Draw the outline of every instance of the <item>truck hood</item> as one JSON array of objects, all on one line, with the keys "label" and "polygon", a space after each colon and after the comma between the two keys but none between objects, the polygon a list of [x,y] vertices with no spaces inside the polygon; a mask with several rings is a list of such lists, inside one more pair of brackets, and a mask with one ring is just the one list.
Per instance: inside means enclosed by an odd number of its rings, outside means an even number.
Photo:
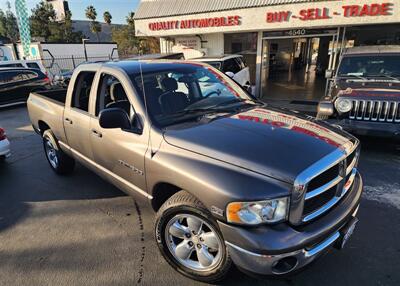
[{"label": "truck hood", "polygon": [[164,134],[165,141],[174,146],[212,158],[289,183],[293,183],[295,179],[303,170],[333,151],[350,143],[353,137],[344,132],[325,124],[319,124],[293,113],[266,107],[258,107],[233,115],[220,117],[203,124],[177,129],[169,129]]}]

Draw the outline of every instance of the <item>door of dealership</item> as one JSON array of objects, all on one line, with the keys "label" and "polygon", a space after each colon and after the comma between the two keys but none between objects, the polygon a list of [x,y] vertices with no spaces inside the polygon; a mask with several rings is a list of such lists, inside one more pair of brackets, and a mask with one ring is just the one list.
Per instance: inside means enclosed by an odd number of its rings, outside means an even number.
[{"label": "door of dealership", "polygon": [[315,29],[311,30],[303,29],[298,29],[285,31],[263,32],[262,51],[261,84],[261,98],[268,101],[271,100],[288,101],[293,104],[305,104],[316,105],[319,100],[324,96],[326,90],[327,82],[325,75],[325,70],[334,70],[338,57],[342,49],[340,42],[340,36],[344,33],[344,29],[337,28],[333,29]]}]

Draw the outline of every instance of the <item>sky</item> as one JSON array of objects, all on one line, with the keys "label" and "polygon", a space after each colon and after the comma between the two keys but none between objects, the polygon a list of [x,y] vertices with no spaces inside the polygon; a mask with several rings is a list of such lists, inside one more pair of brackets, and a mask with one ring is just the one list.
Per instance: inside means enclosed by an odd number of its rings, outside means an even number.
[{"label": "sky", "polygon": [[[140,0],[69,0],[68,3],[73,16],[74,20],[85,20],[85,10],[87,6],[92,5],[96,8],[98,16],[98,21],[103,21],[102,16],[105,11],[109,11],[113,17],[112,21],[116,24],[124,24],[126,23],[125,19],[129,12],[135,11],[138,4]],[[39,0],[26,0],[29,12],[34,7],[41,1]],[[6,10],[6,4],[7,0],[0,0],[0,9]],[[14,9],[14,0],[9,0],[13,9]]]}]

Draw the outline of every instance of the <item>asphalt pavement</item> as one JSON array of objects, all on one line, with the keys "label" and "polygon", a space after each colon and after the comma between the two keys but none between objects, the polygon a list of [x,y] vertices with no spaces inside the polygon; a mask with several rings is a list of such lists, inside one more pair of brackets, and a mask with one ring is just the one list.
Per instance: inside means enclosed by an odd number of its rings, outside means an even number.
[{"label": "asphalt pavement", "polygon": [[[25,107],[0,110],[0,126],[5,127],[12,145],[12,157],[0,167],[0,285],[168,285],[202,285],[177,274],[161,257],[153,238],[153,211],[145,204],[135,201],[79,164],[72,176],[60,177],[51,171],[43,153],[41,139],[32,131]],[[234,270],[225,285],[342,285],[400,285],[400,145],[387,140],[362,138],[362,153],[359,168],[364,178],[365,192],[359,212],[360,221],[353,236],[343,251],[334,250],[300,273],[288,278],[257,280]]]}]

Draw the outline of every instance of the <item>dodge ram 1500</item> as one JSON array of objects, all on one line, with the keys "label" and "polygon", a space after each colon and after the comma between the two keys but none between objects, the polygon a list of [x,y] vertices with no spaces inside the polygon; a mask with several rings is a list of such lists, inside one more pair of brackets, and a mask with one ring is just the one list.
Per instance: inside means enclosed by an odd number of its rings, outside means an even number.
[{"label": "dodge ram 1500", "polygon": [[263,275],[282,275],[300,269],[334,246],[342,248],[354,229],[363,186],[357,167],[360,149],[358,140],[344,131],[300,114],[267,106],[255,99],[226,75],[208,65],[196,62],[127,61],[81,65],[74,72],[67,91],[62,90],[32,93],[28,101],[29,114],[34,128],[42,137],[46,157],[54,171],[59,174],[71,173],[77,160],[132,196],[148,201],[156,213],[154,232],[160,251],[173,268],[191,278],[207,282],[219,281],[226,276],[232,264],[245,271]]}]

